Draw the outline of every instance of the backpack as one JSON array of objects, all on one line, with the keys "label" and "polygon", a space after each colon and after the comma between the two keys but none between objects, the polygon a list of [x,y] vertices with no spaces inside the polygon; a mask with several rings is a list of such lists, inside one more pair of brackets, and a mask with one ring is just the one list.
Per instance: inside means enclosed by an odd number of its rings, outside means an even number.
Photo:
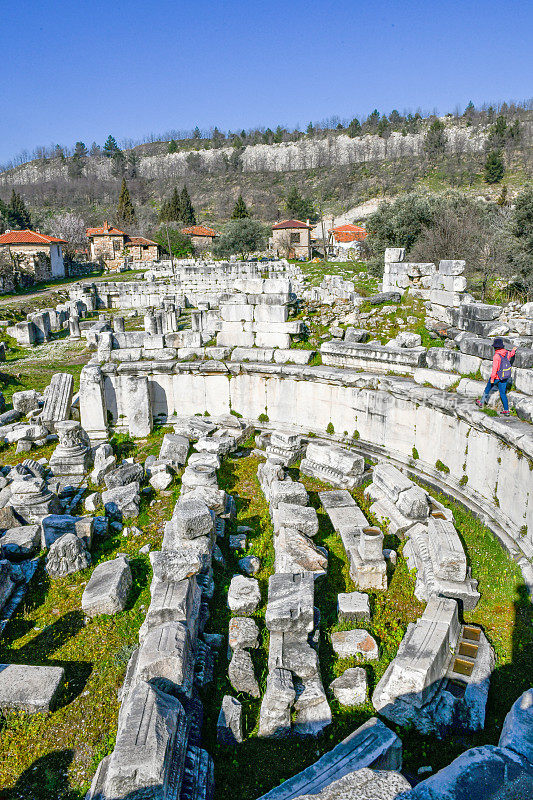
[{"label": "backpack", "polygon": [[500,353],[500,362],[497,373],[497,380],[508,380],[511,375],[511,363],[507,355],[507,350],[505,355]]}]

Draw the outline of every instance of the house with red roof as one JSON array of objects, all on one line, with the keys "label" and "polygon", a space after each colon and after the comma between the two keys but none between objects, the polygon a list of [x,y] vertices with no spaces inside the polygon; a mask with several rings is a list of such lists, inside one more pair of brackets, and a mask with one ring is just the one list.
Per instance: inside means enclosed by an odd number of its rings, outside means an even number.
[{"label": "house with red roof", "polygon": [[140,236],[131,236],[125,232],[108,224],[107,219],[101,227],[87,228],[86,235],[89,240],[91,261],[102,259],[106,262],[122,261],[126,256],[135,261],[151,261],[158,260],[160,253],[159,245],[155,242]]},{"label": "house with red roof", "polygon": [[312,226],[307,223],[294,219],[289,219],[277,223],[272,226],[272,237],[270,241],[270,248],[279,256],[283,256],[287,258],[297,258],[309,260],[311,256],[311,241],[310,234]]},{"label": "house with red roof", "polygon": [[210,227],[202,225],[194,225],[186,227],[181,230],[182,234],[187,235],[191,240],[196,250],[206,250],[211,248],[216,237],[220,236],[220,233]]},{"label": "house with red roof", "polygon": [[360,252],[362,243],[366,238],[368,234],[365,228],[353,224],[348,223],[333,228],[329,230],[329,235],[328,250],[329,254],[335,257],[347,257],[350,251]]},{"label": "house with red roof", "polygon": [[15,231],[8,231],[0,236],[0,251],[7,252],[12,260],[15,271],[21,273],[25,273],[32,276],[36,282],[48,280],[65,276],[65,270],[62,247],[66,242],[62,239],[30,230],[20,230]]}]

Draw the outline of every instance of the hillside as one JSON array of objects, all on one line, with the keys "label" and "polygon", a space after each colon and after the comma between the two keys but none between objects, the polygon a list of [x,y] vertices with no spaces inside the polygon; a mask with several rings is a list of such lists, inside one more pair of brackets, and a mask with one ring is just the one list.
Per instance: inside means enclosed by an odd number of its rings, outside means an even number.
[{"label": "hillside", "polygon": [[[276,143],[245,143],[238,136],[230,147],[208,139],[190,139],[176,143],[177,152],[169,152],[169,142],[146,143],[124,151],[118,169],[116,160],[99,154],[88,155],[77,162],[70,156],[43,157],[0,172],[0,198],[7,200],[13,187],[20,192],[44,226],[58,210],[78,210],[88,224],[100,222],[103,215],[113,218],[122,176],[127,178],[142,232],[149,233],[157,223],[159,207],[174,186],[186,183],[199,217],[208,222],[221,222],[229,217],[236,199],[241,192],[257,218],[267,221],[284,215],[284,200],[289,186],[294,185],[327,211],[339,216],[369,199],[395,195],[418,187],[433,191],[455,188],[472,195],[496,196],[501,188],[487,186],[482,179],[483,164],[494,137],[494,118],[479,116],[473,125],[469,118],[448,116],[443,118],[444,144],[439,152],[429,152],[426,138],[435,117],[420,121],[417,132],[395,130],[351,136],[345,131],[330,130],[300,135],[298,139]],[[533,111],[521,109],[508,117],[508,126],[514,119],[519,127],[519,137],[502,140],[506,167],[505,181],[510,195],[533,176]]]}]

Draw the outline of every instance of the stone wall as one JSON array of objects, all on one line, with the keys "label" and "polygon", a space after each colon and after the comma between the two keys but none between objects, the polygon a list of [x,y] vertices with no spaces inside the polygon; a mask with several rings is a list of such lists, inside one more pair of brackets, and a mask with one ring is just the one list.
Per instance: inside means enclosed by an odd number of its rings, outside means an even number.
[{"label": "stone wall", "polygon": [[358,451],[377,457],[389,458],[399,466],[408,465],[413,474],[423,476],[433,485],[447,491],[474,511],[493,531],[518,561],[528,582],[533,586],[533,569],[529,561],[533,554],[533,435],[531,426],[518,420],[488,417],[462,396],[414,384],[409,379],[358,373],[333,368],[270,364],[266,365],[228,362],[161,363],[146,361],[86,367],[82,373],[82,387],[88,371],[92,371],[91,383],[86,387],[87,404],[80,389],[81,418],[83,426],[93,438],[104,437],[108,410],[114,423],[126,430],[134,418],[139,396],[137,386],[142,387],[143,401],[151,405],[151,416],[160,420],[171,419],[176,415],[203,413],[218,415],[234,410],[251,420],[268,419],[270,423],[292,427],[303,432],[323,434],[331,423],[337,435],[355,437]]}]

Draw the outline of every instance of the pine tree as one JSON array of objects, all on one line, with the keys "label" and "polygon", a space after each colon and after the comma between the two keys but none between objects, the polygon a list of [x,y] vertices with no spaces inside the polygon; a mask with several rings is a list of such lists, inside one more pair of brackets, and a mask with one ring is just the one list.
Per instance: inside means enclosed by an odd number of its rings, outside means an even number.
[{"label": "pine tree", "polygon": [[350,123],[347,129],[348,136],[351,138],[355,138],[361,134],[361,125],[358,119],[354,118]]},{"label": "pine tree", "polygon": [[22,229],[31,229],[32,226],[31,217],[26,207],[22,196],[13,189],[9,206],[7,207],[8,211],[8,219],[10,227],[21,230]]},{"label": "pine tree", "polygon": [[169,200],[165,201],[162,205],[160,215],[161,221],[178,221],[182,219],[181,210],[181,202],[179,190],[175,187]]},{"label": "pine tree", "polygon": [[287,196],[286,203],[286,208],[290,218],[294,218],[303,221],[307,219],[316,219],[316,213],[312,201],[308,198],[303,197],[296,186],[292,186]]},{"label": "pine tree", "polygon": [[429,128],[424,139],[424,149],[429,157],[434,157],[443,155],[446,151],[447,138],[445,132],[445,125],[439,118],[434,119]]},{"label": "pine tree", "polygon": [[176,153],[178,150],[178,144],[176,140],[175,139],[171,139],[168,146],[168,152],[169,154]]},{"label": "pine tree", "polygon": [[184,185],[180,197],[180,211],[181,219],[185,225],[196,225],[196,218],[195,211],[190,198],[186,185]]},{"label": "pine tree", "polygon": [[135,210],[133,205],[125,179],[123,179],[117,209],[117,219],[120,224],[129,225],[134,224],[136,220]]},{"label": "pine tree", "polygon": [[106,157],[110,157],[114,156],[117,152],[121,152],[115,139],[113,136],[109,135],[104,145],[103,153]]},{"label": "pine tree", "polygon": [[84,143],[78,140],[75,145],[73,156],[73,158],[83,158],[87,156],[88,152],[86,147]]},{"label": "pine tree", "polygon": [[488,153],[484,166],[484,178],[487,183],[492,185],[500,182],[504,176],[505,168],[501,151],[493,150]]},{"label": "pine tree", "polygon": [[240,194],[236,202],[231,218],[234,220],[247,218],[251,216],[250,213],[242,196],[242,194]]}]

